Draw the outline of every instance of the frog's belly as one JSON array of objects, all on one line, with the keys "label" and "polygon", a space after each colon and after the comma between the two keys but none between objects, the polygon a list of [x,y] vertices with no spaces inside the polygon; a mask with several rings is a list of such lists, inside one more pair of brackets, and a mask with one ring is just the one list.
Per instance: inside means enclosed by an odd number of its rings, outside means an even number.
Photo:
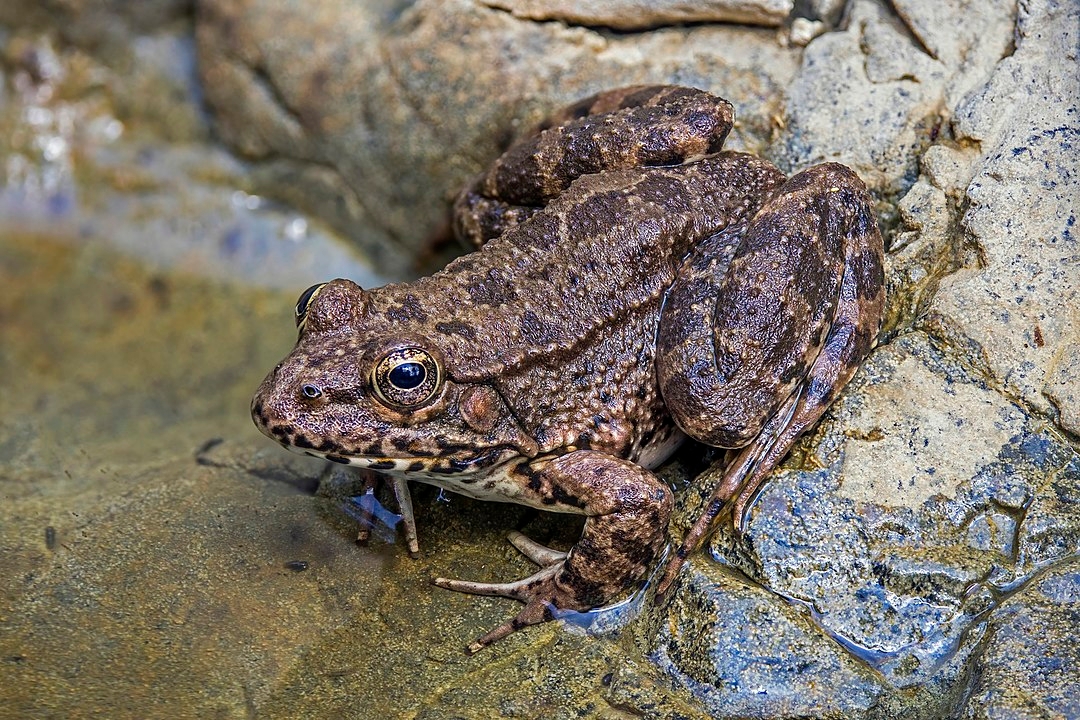
[{"label": "frog's belly", "polygon": [[677,426],[671,424],[659,431],[646,443],[631,456],[636,463],[649,470],[654,469],[668,459],[683,443],[688,438]]},{"label": "frog's belly", "polygon": [[543,462],[543,458],[517,458],[496,466],[477,472],[452,475],[422,471],[399,474],[408,480],[428,484],[478,500],[519,504],[543,510],[583,515],[583,509],[579,506],[553,502],[550,495],[530,489],[530,481],[536,478],[535,470],[525,471],[528,466]]},{"label": "frog's belly", "polygon": [[[399,473],[407,479],[428,484],[478,500],[515,503],[549,511],[577,514],[583,514],[584,510],[579,506],[553,502],[550,496],[537,493],[529,489],[529,480],[535,477],[535,469],[527,473],[523,471],[526,466],[534,466],[543,462],[542,458],[525,459],[518,458],[476,473],[452,475],[422,471]],[[666,460],[686,440],[686,435],[673,426],[668,430],[658,433],[629,458],[648,469],[653,469]]]}]

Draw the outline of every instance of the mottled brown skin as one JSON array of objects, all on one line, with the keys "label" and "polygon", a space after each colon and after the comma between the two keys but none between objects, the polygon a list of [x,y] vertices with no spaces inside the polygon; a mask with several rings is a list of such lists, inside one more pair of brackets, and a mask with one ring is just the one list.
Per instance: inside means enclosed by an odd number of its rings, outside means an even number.
[{"label": "mottled brown skin", "polygon": [[515,598],[526,604],[517,616],[469,646],[473,652],[522,627],[552,619],[562,610],[585,611],[609,602],[640,580],[663,547],[673,496],[650,471],[687,435],[720,447],[743,448],[665,575],[663,588],[729,505],[740,523],[750,497],[798,436],[815,422],[873,345],[883,307],[882,244],[862,182],[840,164],[821,165],[790,178],[759,157],[719,150],[733,122],[730,104],[699,90],[661,86],[610,91],[572,106],[510,150],[461,194],[454,209],[458,235],[481,248],[426,279],[364,291],[348,280],[334,280],[303,295],[296,311],[301,333],[294,351],[264,380],[251,405],[256,425],[284,446],[388,474],[403,508],[411,552],[417,548],[405,480],[428,482],[460,493],[588,516],[582,537],[567,554],[550,551],[516,534],[510,540],[543,568],[530,578],[504,585],[436,579],[449,589]]}]

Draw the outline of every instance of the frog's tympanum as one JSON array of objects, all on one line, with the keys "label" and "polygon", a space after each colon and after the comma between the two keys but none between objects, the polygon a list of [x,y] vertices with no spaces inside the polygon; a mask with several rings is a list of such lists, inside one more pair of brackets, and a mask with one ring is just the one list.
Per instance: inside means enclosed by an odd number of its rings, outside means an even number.
[{"label": "frog's tympanum", "polygon": [[472,643],[473,652],[525,626],[550,620],[562,610],[585,611],[610,602],[642,579],[664,546],[673,493],[652,472],[687,436],[712,446],[738,449],[705,511],[672,559],[660,590],[666,589],[681,564],[729,508],[737,529],[757,488],[836,396],[874,344],[884,305],[882,241],[865,187],[852,171],[838,164],[822,164],[787,178],[771,163],[749,154],[720,150],[733,121],[732,105],[703,91],[655,85],[605,92],[572,106],[507,151],[460,195],[455,206],[455,231],[478,248],[429,278],[366,290],[342,278],[310,288],[297,302],[298,343],[264,381],[253,400],[252,415],[262,432],[293,449],[389,475],[402,507],[410,551],[418,550],[406,480],[420,480],[464,495],[587,516],[581,539],[566,553],[549,550],[515,533],[510,541],[543,568],[531,577],[505,585],[438,579],[436,585],[461,592],[505,596],[525,603],[519,615]]}]

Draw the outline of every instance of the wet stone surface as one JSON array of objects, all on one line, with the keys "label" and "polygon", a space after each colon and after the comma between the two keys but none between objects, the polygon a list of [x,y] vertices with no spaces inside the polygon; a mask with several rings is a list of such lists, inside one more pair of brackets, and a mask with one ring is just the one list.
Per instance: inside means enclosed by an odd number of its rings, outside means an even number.
[{"label": "wet stone surface", "polygon": [[[258,717],[779,718],[1077,718],[1080,495],[1076,225],[1080,2],[807,2],[779,30],[705,22],[628,31],[536,20],[466,0],[294,3],[199,0],[197,20],[190,3],[163,0],[133,9],[114,2],[0,7],[0,595],[0,717]],[[246,417],[252,389],[295,339],[291,306],[304,286],[341,274],[371,285],[434,262],[448,197],[507,142],[551,108],[615,84],[676,81],[713,90],[735,102],[739,122],[728,145],[761,152],[793,171],[823,159],[849,163],[872,185],[887,241],[890,302],[882,343],[835,405],[760,494],[743,535],[724,528],[686,567],[669,601],[658,605],[647,590],[626,611],[602,615],[590,631],[550,623],[513,636],[471,659],[462,646],[515,611],[511,601],[460,596],[429,585],[435,575],[501,580],[524,576],[532,566],[504,540],[514,528],[563,549],[575,540],[581,521],[414,489],[422,555],[413,561],[390,527],[377,528],[366,548],[356,546],[358,481],[266,443]],[[673,537],[684,532],[709,485],[700,448],[690,448],[662,474],[678,491]],[[349,248],[367,248],[374,270]]]},{"label": "wet stone surface", "polygon": [[1074,560],[1056,565],[1015,590],[991,616],[982,644],[982,660],[974,671],[971,692],[958,716],[965,718],[1004,718],[1017,716],[1074,718],[1080,716],[1080,700],[1077,696],[1075,668],[1080,658],[1080,646],[1075,641],[1077,629],[1080,625],[1080,600],[1076,591],[1080,581],[1080,565]]},{"label": "wet stone surface", "polygon": [[[911,333],[877,350],[823,428],[806,445],[796,465],[817,469],[783,471],[762,492],[746,534],[736,538],[724,531],[713,538],[712,556],[730,569],[723,583],[702,559],[682,595],[697,598],[672,608],[679,623],[697,623],[693,638],[709,637],[710,676],[704,681],[699,667],[687,661],[671,663],[686,672],[688,682],[715,688],[745,683],[776,689],[790,687],[791,667],[845,659],[836,672],[844,683],[869,682],[869,699],[855,712],[849,693],[820,697],[808,690],[776,703],[808,712],[832,710],[847,716],[875,717],[878,704],[903,697],[908,716],[947,715],[958,698],[962,674],[975,662],[987,618],[1017,585],[1080,552],[1075,501],[1080,455],[1061,435],[1026,417],[1020,408],[951,366],[923,333]],[[770,657],[792,656],[773,665],[747,665],[743,654],[722,652],[734,644],[722,629],[760,627],[753,614],[783,611],[758,605],[742,612],[731,601],[731,571],[743,583],[761,583],[774,595],[758,590],[776,606],[778,598],[791,604],[788,610],[822,634],[819,644],[778,641]],[[702,657],[702,652],[687,652],[677,636],[659,638],[660,657]],[[717,712],[731,697],[719,693],[712,711]],[[846,439],[829,432],[832,427],[845,427]],[[771,717],[767,701],[756,707]],[[763,623],[781,634],[776,622]]]}]

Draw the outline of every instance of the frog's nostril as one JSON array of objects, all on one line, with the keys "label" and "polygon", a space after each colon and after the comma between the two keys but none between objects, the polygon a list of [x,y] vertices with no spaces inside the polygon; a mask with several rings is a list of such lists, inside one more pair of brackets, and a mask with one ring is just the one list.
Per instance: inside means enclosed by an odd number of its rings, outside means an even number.
[{"label": "frog's nostril", "polygon": [[313,399],[320,397],[322,394],[322,390],[317,386],[310,384],[304,384],[301,388],[301,392],[306,398]]}]

